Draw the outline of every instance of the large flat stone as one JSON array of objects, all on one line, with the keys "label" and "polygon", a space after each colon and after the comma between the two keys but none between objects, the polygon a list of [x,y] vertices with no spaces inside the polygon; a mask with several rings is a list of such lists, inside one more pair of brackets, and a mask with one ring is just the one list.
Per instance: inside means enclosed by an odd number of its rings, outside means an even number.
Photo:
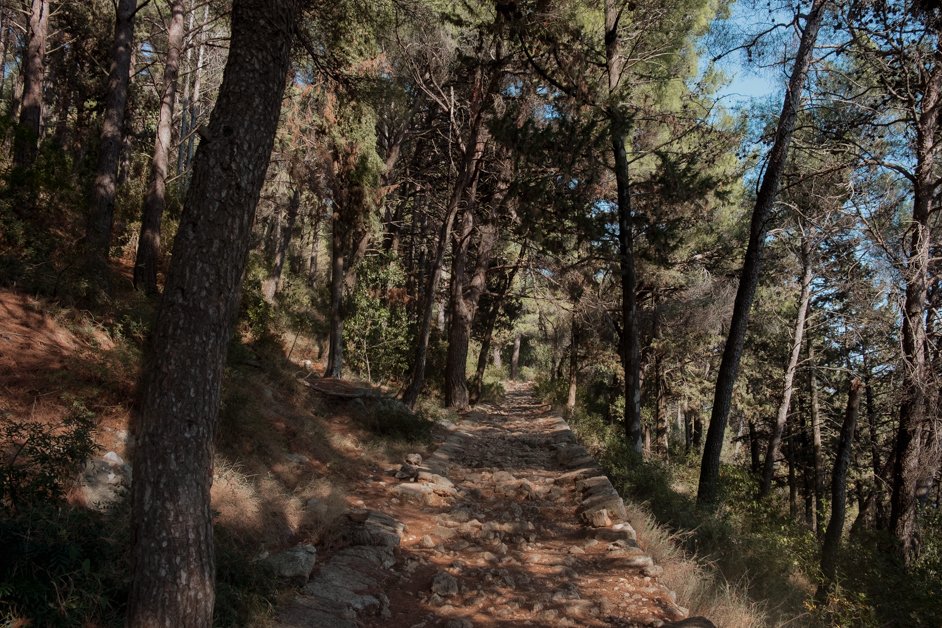
[{"label": "large flat stone", "polygon": [[611,517],[618,521],[625,521],[627,518],[627,513],[623,501],[617,494],[611,495],[597,495],[584,500],[580,506],[579,511],[583,518],[587,517],[591,518],[591,513],[602,509],[606,509]]}]

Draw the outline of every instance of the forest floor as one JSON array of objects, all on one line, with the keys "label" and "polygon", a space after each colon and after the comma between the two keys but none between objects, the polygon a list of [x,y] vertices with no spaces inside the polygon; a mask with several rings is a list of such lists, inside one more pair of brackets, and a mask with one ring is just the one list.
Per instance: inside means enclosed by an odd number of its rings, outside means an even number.
[{"label": "forest floor", "polygon": [[[398,558],[387,575],[373,581],[389,598],[382,614],[356,618],[366,627],[575,626],[657,626],[683,618],[685,612],[677,607],[670,592],[657,582],[658,569],[637,545],[629,524],[604,521],[595,528],[580,519],[580,506],[585,506],[576,483],[598,473],[573,472],[573,463],[559,452],[573,446],[574,437],[560,417],[534,397],[531,385],[509,383],[506,401],[495,405],[480,405],[464,416],[438,451],[426,463],[418,482],[396,478],[392,468],[384,476],[350,488],[370,510],[380,511],[405,524]],[[318,607],[315,600],[301,598],[282,614],[281,626],[316,625],[306,620],[305,607]],[[329,578],[318,580],[316,571],[307,592],[316,597]],[[582,462],[589,472],[595,464]]]},{"label": "forest floor", "polygon": [[[318,553],[312,583],[339,550],[328,542],[332,522],[348,512],[379,511],[404,524],[394,562],[380,579],[386,602],[378,614],[361,614],[356,621],[367,627],[466,626],[651,626],[682,618],[671,593],[657,582],[658,569],[643,552],[645,538],[635,539],[630,526],[602,520],[595,529],[579,518],[587,488],[576,484],[582,475],[560,451],[574,447],[574,437],[560,417],[537,400],[530,385],[508,383],[504,402],[479,405],[461,417],[439,412],[437,424],[408,414],[379,387],[321,379],[304,366],[313,360],[313,349],[300,343],[291,361],[279,345],[266,349],[242,342],[230,349],[213,492],[213,505],[225,592],[218,602],[233,607],[221,610],[233,625],[264,625],[272,602],[283,609],[299,592],[289,585],[253,595],[258,577],[249,573],[256,557],[304,544],[316,545]],[[132,301],[124,313],[106,316],[0,289],[0,421],[39,423],[56,433],[64,416],[78,403],[96,416],[94,463],[103,469],[110,499],[121,499],[133,462],[133,407],[144,335]],[[409,453],[422,453],[431,469],[416,482],[394,477]],[[102,508],[98,494],[79,484],[68,496],[77,508]],[[598,475],[598,467],[576,446],[586,468]],[[119,618],[122,602],[119,596],[112,604]],[[127,526],[121,516],[106,525]],[[17,616],[29,616],[29,609],[20,607]]]}]

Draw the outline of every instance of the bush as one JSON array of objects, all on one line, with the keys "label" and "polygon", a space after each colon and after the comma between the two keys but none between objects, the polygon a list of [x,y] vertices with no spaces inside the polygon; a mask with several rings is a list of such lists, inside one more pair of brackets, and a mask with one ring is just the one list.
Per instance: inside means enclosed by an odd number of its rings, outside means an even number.
[{"label": "bush", "polygon": [[33,504],[29,511],[9,518],[0,519],[0,615],[0,623],[28,620],[30,625],[58,627],[100,625],[121,625],[128,592],[127,573],[128,520],[126,503],[120,503],[111,511],[105,514],[69,507],[57,502]]},{"label": "bush", "polygon": [[380,398],[375,400],[363,399],[356,399],[351,404],[351,415],[355,422],[362,428],[376,435],[409,442],[430,440],[433,422],[421,415],[410,411],[407,406],[394,399]]},{"label": "bush", "polygon": [[352,370],[372,381],[387,381],[402,377],[407,371],[411,350],[411,337],[407,312],[402,303],[395,303],[384,297],[389,288],[403,285],[405,280],[404,272],[396,260],[381,256],[365,259],[357,268],[357,285],[353,293],[346,296],[347,313],[343,336],[346,362]]},{"label": "bush", "polygon": [[3,419],[0,429],[7,451],[0,469],[0,488],[4,507],[15,513],[34,504],[59,500],[64,496],[78,472],[97,447],[92,437],[96,422],[94,416],[81,403],[75,402],[70,413],[62,420],[61,429],[51,431],[48,425],[38,422]]}]

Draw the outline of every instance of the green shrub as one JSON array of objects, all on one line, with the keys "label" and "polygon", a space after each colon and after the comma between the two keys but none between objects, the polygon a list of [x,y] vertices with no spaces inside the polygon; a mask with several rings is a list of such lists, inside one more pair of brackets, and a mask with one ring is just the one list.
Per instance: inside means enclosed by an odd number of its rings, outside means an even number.
[{"label": "green shrub", "polygon": [[346,296],[346,316],[343,335],[345,360],[352,370],[371,381],[388,381],[402,377],[407,372],[411,351],[411,338],[408,315],[403,304],[395,303],[384,297],[390,287],[404,286],[405,275],[397,260],[382,255],[363,260],[357,269],[357,284],[353,293]]},{"label": "green shrub", "polygon": [[61,428],[53,430],[43,423],[30,421],[18,421],[7,418],[0,419],[0,432],[3,442],[8,450],[0,467],[0,486],[3,506],[14,513],[34,504],[59,500],[64,496],[74,478],[85,462],[97,448],[92,436],[96,423],[95,417],[81,403],[75,402],[70,413],[62,420]]}]

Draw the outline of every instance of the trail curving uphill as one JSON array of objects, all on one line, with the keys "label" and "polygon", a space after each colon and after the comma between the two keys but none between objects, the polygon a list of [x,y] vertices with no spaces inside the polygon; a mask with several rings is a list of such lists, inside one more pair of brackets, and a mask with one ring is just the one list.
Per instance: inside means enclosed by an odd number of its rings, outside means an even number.
[{"label": "trail curving uphill", "polygon": [[[382,549],[388,559],[363,563],[360,573],[372,572],[373,590],[359,589],[354,594],[374,598],[377,603],[352,613],[350,608],[338,626],[460,628],[483,626],[659,626],[684,619],[686,612],[675,603],[673,594],[657,582],[658,568],[636,543],[634,531],[625,520],[624,504],[598,466],[575,439],[565,422],[534,397],[531,387],[512,383],[504,404],[478,406],[465,416],[435,453],[419,465],[408,464],[364,488],[364,502],[402,523],[398,550]],[[306,622],[304,609],[318,607],[304,596],[282,615],[282,626],[324,625]],[[304,589],[310,597],[336,581],[329,558]],[[351,567],[350,561],[341,556],[344,569]]]}]

